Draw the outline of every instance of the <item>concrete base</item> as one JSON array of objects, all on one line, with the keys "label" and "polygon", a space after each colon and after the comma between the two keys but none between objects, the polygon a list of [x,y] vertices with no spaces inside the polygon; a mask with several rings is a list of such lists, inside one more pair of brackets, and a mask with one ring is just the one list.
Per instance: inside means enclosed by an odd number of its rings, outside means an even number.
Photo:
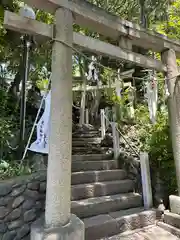
[{"label": "concrete base", "polygon": [[44,228],[44,218],[42,218],[33,223],[32,227],[31,228],[31,240],[84,240],[85,229],[84,228],[84,224],[79,218],[74,215],[71,215],[70,222],[66,225],[64,226],[60,226],[56,228],[48,229]]},{"label": "concrete base", "polygon": [[169,196],[170,205],[170,209],[172,213],[179,214],[180,216],[180,196],[170,195],[172,196]]}]

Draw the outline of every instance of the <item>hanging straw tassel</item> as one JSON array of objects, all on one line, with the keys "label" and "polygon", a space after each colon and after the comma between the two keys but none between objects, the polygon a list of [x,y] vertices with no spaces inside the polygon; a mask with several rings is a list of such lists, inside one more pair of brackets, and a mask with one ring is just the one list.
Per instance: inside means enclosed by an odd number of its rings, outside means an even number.
[{"label": "hanging straw tassel", "polygon": [[157,105],[158,101],[158,86],[156,78],[154,77],[152,78],[151,76],[151,80],[147,83],[147,97],[149,112],[150,119],[153,124],[157,123],[156,122]]}]

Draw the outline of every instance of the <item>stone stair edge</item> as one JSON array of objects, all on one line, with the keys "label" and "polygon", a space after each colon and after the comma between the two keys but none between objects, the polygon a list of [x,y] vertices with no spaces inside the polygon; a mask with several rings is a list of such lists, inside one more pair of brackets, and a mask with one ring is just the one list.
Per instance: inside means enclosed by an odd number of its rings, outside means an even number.
[{"label": "stone stair edge", "polygon": [[175,227],[160,221],[156,223],[157,225],[158,226],[162,228],[172,234],[179,238],[180,238],[180,229],[179,229]]},{"label": "stone stair edge", "polygon": [[105,160],[109,159],[113,157],[113,153],[111,152],[109,153],[105,153],[101,154],[103,153],[95,154],[85,154],[81,155],[75,154],[77,155],[72,155],[72,161],[77,161],[77,160],[81,161],[90,159],[91,160],[98,160],[102,159],[100,160]]},{"label": "stone stair edge", "polygon": [[118,162],[115,160],[102,160],[92,161],[94,160],[90,161],[88,160],[86,161],[73,161],[72,164],[72,171],[75,172],[81,171],[98,170],[105,170],[118,169]]},{"label": "stone stair edge", "polygon": [[87,183],[77,184],[73,185],[75,184],[70,185],[73,187],[82,186],[98,185],[102,185],[117,183],[126,183],[135,182],[132,180],[127,178],[125,179],[116,180],[112,180],[106,181],[107,180],[103,181],[91,182]]},{"label": "stone stair edge", "polygon": [[132,192],[128,193],[123,193],[105,196],[95,197],[81,200],[71,201],[71,206],[72,212],[76,215],[81,218],[84,218],[98,215],[103,214],[110,212],[120,211],[120,210],[138,207],[142,206],[142,196],[137,193]]},{"label": "stone stair edge", "polygon": [[164,222],[167,224],[177,228],[180,228],[180,215],[175,213],[173,213],[168,210],[164,211]]},{"label": "stone stair edge", "polygon": [[[82,219],[85,225],[85,239],[89,240],[94,239],[101,239],[104,237],[111,237],[111,236],[132,231],[152,225],[155,225],[156,221],[156,209],[145,210],[143,207],[139,207],[135,208],[131,209],[132,214],[130,214],[130,211],[126,211],[126,210],[119,211],[119,213],[124,211],[128,212],[124,215],[120,215],[119,217],[111,217],[115,214],[111,213],[103,214],[96,216],[88,218]],[[147,214],[152,217],[147,218],[143,223],[143,218],[140,217],[140,215],[145,216],[143,215],[147,216]]]},{"label": "stone stair edge", "polygon": [[112,169],[110,170],[102,170],[96,171],[98,170],[87,171],[73,172],[71,175],[71,179],[72,185],[74,185],[82,183],[89,183],[100,182],[116,180],[120,180],[127,179],[127,173],[125,170],[121,169]]},{"label": "stone stair edge", "polygon": [[127,197],[140,196],[142,197],[141,194],[133,192],[129,192],[131,193],[124,193],[112,195],[105,196],[99,197],[90,198],[83,200],[79,200],[82,201],[87,201],[87,203],[90,203],[91,199],[92,200],[91,204],[92,203],[96,202],[93,200],[99,200],[99,202],[103,202],[105,200],[111,199],[110,200],[114,198],[116,199],[117,198],[122,198],[123,200],[124,196],[126,199]]},{"label": "stone stair edge", "polygon": [[129,179],[126,179],[122,180],[117,180],[98,182],[73,185],[71,187],[71,199],[74,200],[86,199],[88,198],[104,196],[113,194],[112,195],[121,193],[125,193],[132,192],[134,189],[134,181]]},{"label": "stone stair edge", "polygon": [[[91,219],[94,220],[100,218],[101,222],[103,223],[106,219],[105,220],[104,216],[106,217],[107,215],[112,219],[127,218],[125,217],[139,215],[143,213],[150,213],[148,214],[154,213],[156,214],[156,218],[158,218],[157,214],[158,210],[159,209],[152,208],[147,210],[142,206],[143,207],[139,207],[128,209],[122,210],[115,212],[110,212],[105,214],[101,214],[96,216],[81,219],[85,224],[85,226],[88,226],[89,223],[93,223],[93,225],[96,225],[96,222],[92,222]],[[116,214],[119,213],[119,216]]]}]

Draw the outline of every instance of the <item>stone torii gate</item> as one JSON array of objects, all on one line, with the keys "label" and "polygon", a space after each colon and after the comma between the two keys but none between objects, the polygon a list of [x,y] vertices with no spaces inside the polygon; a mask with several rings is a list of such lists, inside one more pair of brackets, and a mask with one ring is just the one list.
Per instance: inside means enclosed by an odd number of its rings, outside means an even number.
[{"label": "stone torii gate", "polygon": [[[6,28],[24,33],[42,37],[53,40],[52,63],[51,110],[50,129],[49,152],[47,175],[47,184],[45,214],[45,220],[40,220],[33,225],[31,235],[31,240],[53,239],[84,240],[84,227],[82,222],[75,215],[71,215],[71,175],[72,123],[72,47],[73,43],[77,47],[92,52],[108,56],[117,60],[122,60],[135,63],[140,66],[150,69],[154,69],[159,72],[164,72],[169,79],[168,84],[170,95],[169,101],[170,107],[170,117],[172,129],[172,134],[176,135],[173,141],[173,147],[176,166],[179,194],[180,192],[180,132],[179,115],[176,106],[176,98],[173,97],[176,78],[178,72],[176,62],[176,55],[180,56],[180,42],[170,40],[159,34],[145,30],[138,25],[122,20],[83,0],[71,0],[67,1],[51,0],[23,0],[29,5],[48,12],[55,15],[55,25],[50,25],[30,19],[22,17],[14,13],[6,11],[5,14],[4,23]],[[119,46],[117,46],[73,32],[73,23],[87,27],[96,32],[114,39],[119,40]],[[142,47],[157,52],[162,53],[162,62],[140,54],[132,52],[133,45]]]}]

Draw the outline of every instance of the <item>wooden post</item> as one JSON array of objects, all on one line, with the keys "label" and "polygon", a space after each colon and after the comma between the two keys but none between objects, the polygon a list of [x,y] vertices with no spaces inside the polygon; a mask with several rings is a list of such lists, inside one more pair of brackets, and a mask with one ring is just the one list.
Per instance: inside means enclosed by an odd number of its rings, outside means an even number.
[{"label": "wooden post", "polygon": [[174,50],[170,49],[162,53],[162,61],[166,64],[167,68],[167,73],[166,75],[169,94],[170,94],[168,98],[169,116],[170,127],[171,131],[172,141],[173,153],[175,162],[176,170],[176,174],[178,189],[179,197],[180,195],[180,96],[179,92],[180,86],[180,77],[177,77],[178,73],[178,69],[176,61],[176,55]]},{"label": "wooden post", "polygon": [[89,124],[89,110],[87,109],[85,109],[85,118],[86,124]]},{"label": "wooden post", "polygon": [[46,202],[45,213],[45,223],[46,227],[50,228],[59,226],[63,226],[68,223],[70,219],[71,203],[71,168],[72,146],[72,73],[72,49],[60,42],[58,40],[65,42],[71,46],[73,39],[73,21],[72,14],[68,9],[58,8],[55,14],[55,36],[56,40],[53,45],[52,60],[51,104],[50,132],[49,143],[49,154],[48,159],[47,180]]},{"label": "wooden post", "polygon": [[112,114],[113,122],[116,122],[117,118],[116,111],[116,106],[113,106],[112,109]]},{"label": "wooden post", "polygon": [[144,208],[147,209],[151,208],[153,206],[152,195],[151,179],[150,175],[149,160],[148,153],[144,152],[141,152],[140,154],[140,158],[141,174],[142,184],[143,194]]},{"label": "wooden post", "polygon": [[102,139],[104,139],[106,132],[105,117],[105,110],[103,109],[100,110],[101,120],[101,135]]},{"label": "wooden post", "polygon": [[119,47],[122,47],[123,49],[132,50],[132,40],[129,39],[129,38],[122,36],[121,36],[119,40]]},{"label": "wooden post", "polygon": [[113,122],[111,124],[112,129],[113,141],[114,158],[117,159],[119,155],[119,135],[116,128],[117,127],[117,123]]},{"label": "wooden post", "polygon": [[80,125],[83,125],[85,122],[85,109],[86,95],[86,81],[84,77],[83,78],[83,90],[81,98],[81,102],[80,113],[80,123],[79,121]]}]

